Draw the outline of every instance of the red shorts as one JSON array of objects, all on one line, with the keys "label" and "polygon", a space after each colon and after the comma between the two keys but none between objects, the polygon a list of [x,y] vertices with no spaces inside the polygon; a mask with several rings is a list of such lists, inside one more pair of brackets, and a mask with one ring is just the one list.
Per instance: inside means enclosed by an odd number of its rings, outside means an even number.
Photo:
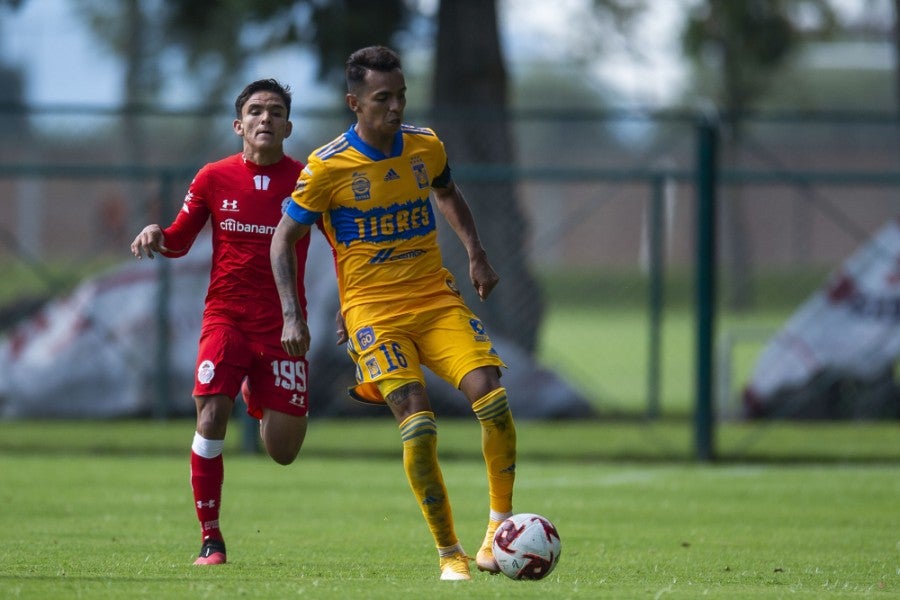
[{"label": "red shorts", "polygon": [[282,348],[279,339],[266,340],[248,335],[236,327],[219,321],[214,324],[206,324],[202,326],[197,357],[193,392],[194,396],[224,395],[235,399],[246,376],[250,391],[249,398],[245,397],[248,414],[258,419],[262,418],[264,408],[298,416],[307,415],[308,411],[308,364],[305,358],[289,356]]}]

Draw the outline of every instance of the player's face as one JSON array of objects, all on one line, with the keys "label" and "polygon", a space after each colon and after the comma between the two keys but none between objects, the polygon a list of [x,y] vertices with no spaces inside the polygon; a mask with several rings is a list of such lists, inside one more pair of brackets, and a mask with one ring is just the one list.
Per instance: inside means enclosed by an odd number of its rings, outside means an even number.
[{"label": "player's face", "polygon": [[268,91],[259,91],[250,96],[242,108],[241,120],[234,120],[234,131],[244,139],[244,146],[256,152],[281,151],[284,139],[290,135],[291,125],[287,118],[287,108],[279,95]]},{"label": "player's face", "polygon": [[371,70],[367,71],[363,84],[356,94],[348,94],[348,105],[356,113],[359,127],[364,138],[368,135],[375,139],[390,140],[399,129],[403,121],[403,114],[406,104],[406,84],[402,71],[396,69],[389,72],[384,72]]}]

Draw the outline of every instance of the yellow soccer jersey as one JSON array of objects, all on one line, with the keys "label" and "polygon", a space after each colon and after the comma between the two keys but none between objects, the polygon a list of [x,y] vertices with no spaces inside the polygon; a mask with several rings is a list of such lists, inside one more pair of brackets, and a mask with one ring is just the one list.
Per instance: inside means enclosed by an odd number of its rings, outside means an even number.
[{"label": "yellow soccer jersey", "polygon": [[322,230],[334,250],[342,310],[364,305],[370,317],[388,316],[458,304],[461,300],[452,276],[443,266],[437,239],[435,215],[430,198],[432,186],[446,186],[451,178],[444,146],[432,130],[404,125],[397,133],[391,155],[387,156],[363,142],[352,127],[336,139],[312,153],[298,180],[287,214],[299,222],[311,225],[321,217]]}]

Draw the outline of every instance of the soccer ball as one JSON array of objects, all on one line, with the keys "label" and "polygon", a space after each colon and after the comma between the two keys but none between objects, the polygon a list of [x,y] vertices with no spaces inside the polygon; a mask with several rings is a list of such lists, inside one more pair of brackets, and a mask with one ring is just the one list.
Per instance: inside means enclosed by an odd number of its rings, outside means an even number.
[{"label": "soccer ball", "polygon": [[561,539],[553,523],[541,515],[530,513],[520,513],[509,517],[500,524],[495,534],[493,542],[493,553],[502,573],[514,580],[524,579],[539,580],[550,574],[558,562],[561,550]]}]

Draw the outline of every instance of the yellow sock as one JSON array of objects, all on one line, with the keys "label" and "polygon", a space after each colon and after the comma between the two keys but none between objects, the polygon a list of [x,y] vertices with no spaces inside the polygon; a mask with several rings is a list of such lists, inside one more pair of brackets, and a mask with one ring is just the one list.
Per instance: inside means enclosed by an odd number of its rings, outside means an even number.
[{"label": "yellow sock", "polygon": [[451,508],[446,489],[438,462],[436,450],[437,442],[436,425],[433,412],[423,411],[411,415],[400,424],[401,439],[403,443],[403,459],[404,469],[413,492],[419,503],[422,513],[438,547],[448,547],[459,543],[455,532]]},{"label": "yellow sock", "polygon": [[473,403],[473,409],[482,427],[482,449],[487,471],[491,510],[497,513],[512,513],[512,496],[515,477],[516,445],[516,429],[509,407],[505,388],[501,387],[484,396]]}]

